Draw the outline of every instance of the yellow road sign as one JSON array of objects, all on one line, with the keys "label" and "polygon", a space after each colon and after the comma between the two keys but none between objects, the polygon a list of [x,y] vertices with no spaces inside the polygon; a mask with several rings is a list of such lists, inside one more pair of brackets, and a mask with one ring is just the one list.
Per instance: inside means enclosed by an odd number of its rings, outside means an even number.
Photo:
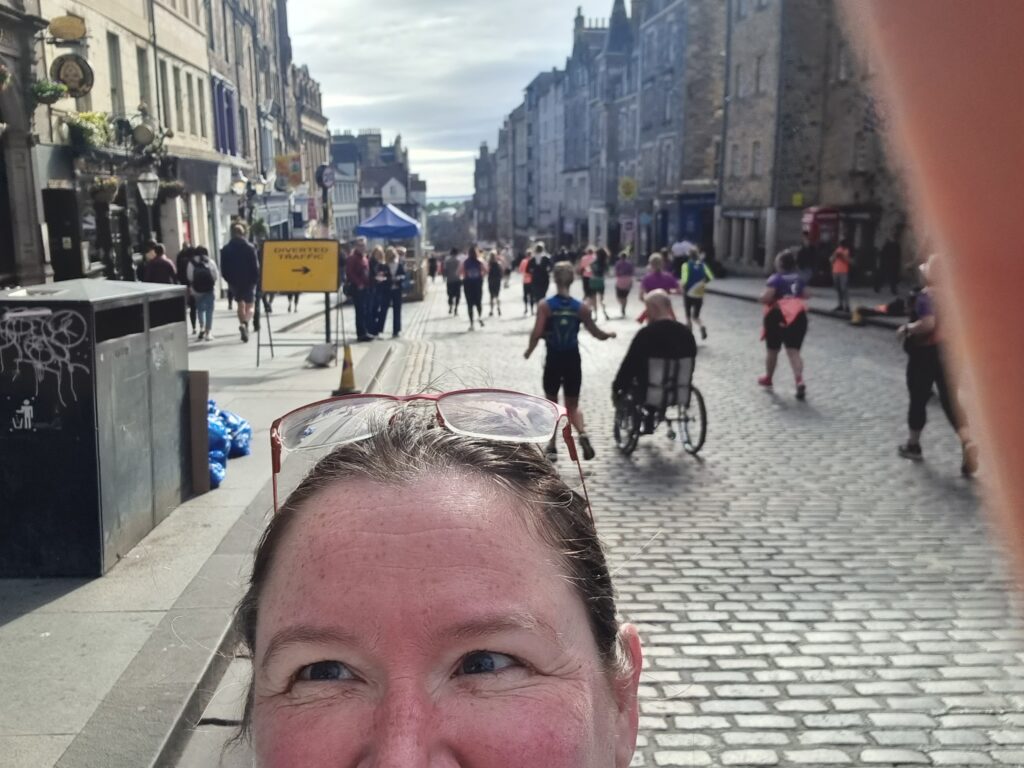
[{"label": "yellow road sign", "polygon": [[300,293],[328,293],[336,291],[339,286],[339,243],[333,240],[286,240],[286,241],[264,241],[262,248],[262,291],[267,292]]}]

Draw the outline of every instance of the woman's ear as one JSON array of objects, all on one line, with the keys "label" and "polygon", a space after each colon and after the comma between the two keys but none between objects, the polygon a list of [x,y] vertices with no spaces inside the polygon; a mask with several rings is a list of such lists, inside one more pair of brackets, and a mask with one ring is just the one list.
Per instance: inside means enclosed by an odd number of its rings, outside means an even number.
[{"label": "woman's ear", "polygon": [[622,668],[617,675],[614,685],[614,694],[617,711],[616,722],[617,741],[615,746],[616,768],[628,768],[632,761],[636,746],[639,718],[638,686],[642,672],[643,658],[640,638],[636,627],[630,624],[624,624],[619,631],[619,645],[624,656]]}]

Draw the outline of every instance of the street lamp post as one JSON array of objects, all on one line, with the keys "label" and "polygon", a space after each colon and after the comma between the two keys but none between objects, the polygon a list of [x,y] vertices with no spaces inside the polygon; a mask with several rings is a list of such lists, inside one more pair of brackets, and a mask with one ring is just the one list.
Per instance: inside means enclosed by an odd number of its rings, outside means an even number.
[{"label": "street lamp post", "polygon": [[[139,195],[146,208],[146,222],[147,238],[152,238],[154,230],[152,219],[152,210],[158,196],[160,180],[156,173],[151,168],[140,174],[136,182]],[[128,267],[122,266],[121,278],[127,280],[134,272],[129,264]]]}]

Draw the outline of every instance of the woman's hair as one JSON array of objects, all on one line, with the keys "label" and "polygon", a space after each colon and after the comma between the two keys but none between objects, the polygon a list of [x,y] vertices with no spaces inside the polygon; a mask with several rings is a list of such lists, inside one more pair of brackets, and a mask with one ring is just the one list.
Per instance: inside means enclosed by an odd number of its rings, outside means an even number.
[{"label": "woman's hair", "polygon": [[776,258],[776,265],[780,272],[792,272],[796,267],[797,263],[796,254],[792,248],[781,251]]},{"label": "woman's hair", "polygon": [[496,250],[491,250],[488,255],[488,259],[490,262],[494,262],[498,259],[498,254]]},{"label": "woman's hair", "polygon": [[469,248],[467,258],[472,259],[479,259],[477,247],[474,245]]},{"label": "woman's hair", "polygon": [[596,260],[599,264],[603,266],[607,264],[609,258],[609,254],[607,250],[602,247],[597,250],[596,255]]},{"label": "woman's hair", "polygon": [[387,262],[392,262],[398,258],[398,253],[396,249],[392,246],[388,246],[384,252],[384,256]]},{"label": "woman's hair", "polygon": [[[306,513],[309,500],[335,483],[368,481],[393,487],[438,477],[453,477],[461,473],[500,490],[516,501],[513,513],[522,515],[527,528],[558,555],[566,578],[583,602],[602,663],[609,675],[620,675],[628,670],[629,658],[620,643],[614,589],[602,547],[584,498],[567,486],[556,471],[535,446],[491,441],[458,435],[440,426],[421,409],[407,407],[398,412],[377,434],[365,440],[341,446],[322,459],[297,488],[271,520],[258,545],[248,589],[235,611],[234,629],[254,657],[260,601],[284,538]],[[247,734],[251,724],[253,694],[250,682],[240,735]]]},{"label": "woman's hair", "polygon": [[553,268],[553,277],[557,289],[566,289],[570,287],[574,279],[575,274],[575,270],[571,263],[564,262],[560,262]]},{"label": "woman's hair", "polygon": [[662,270],[664,265],[664,260],[663,256],[659,253],[655,253],[650,256],[649,261],[649,265],[653,270],[658,271]]},{"label": "woman's hair", "polygon": [[384,258],[384,250],[379,246],[375,246],[371,252],[371,259],[379,261]]}]

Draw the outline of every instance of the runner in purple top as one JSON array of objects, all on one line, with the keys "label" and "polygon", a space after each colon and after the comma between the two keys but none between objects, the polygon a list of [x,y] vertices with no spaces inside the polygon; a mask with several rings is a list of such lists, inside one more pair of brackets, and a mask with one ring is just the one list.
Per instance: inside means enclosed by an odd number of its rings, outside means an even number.
[{"label": "runner in purple top", "polygon": [[664,258],[659,254],[653,254],[648,261],[649,270],[641,282],[641,300],[648,293],[654,290],[660,289],[670,293],[679,293],[680,287],[678,280],[670,274],[664,270]]},{"label": "runner in purple top", "polygon": [[801,354],[801,348],[808,329],[806,298],[807,294],[805,282],[797,271],[795,249],[789,249],[780,253],[775,260],[776,271],[769,279],[760,300],[765,306],[763,325],[763,338],[767,346],[766,365],[766,374],[758,379],[758,385],[771,389],[780,351],[784,346],[794,375],[796,386],[796,396],[800,401],[806,398],[806,387],[803,376],[804,366]]},{"label": "runner in purple top", "polygon": [[776,301],[784,297],[794,297],[799,298],[804,296],[806,284],[802,276],[798,273],[783,274],[776,272],[771,276],[767,282],[767,286],[771,288],[775,291],[775,297]]}]

